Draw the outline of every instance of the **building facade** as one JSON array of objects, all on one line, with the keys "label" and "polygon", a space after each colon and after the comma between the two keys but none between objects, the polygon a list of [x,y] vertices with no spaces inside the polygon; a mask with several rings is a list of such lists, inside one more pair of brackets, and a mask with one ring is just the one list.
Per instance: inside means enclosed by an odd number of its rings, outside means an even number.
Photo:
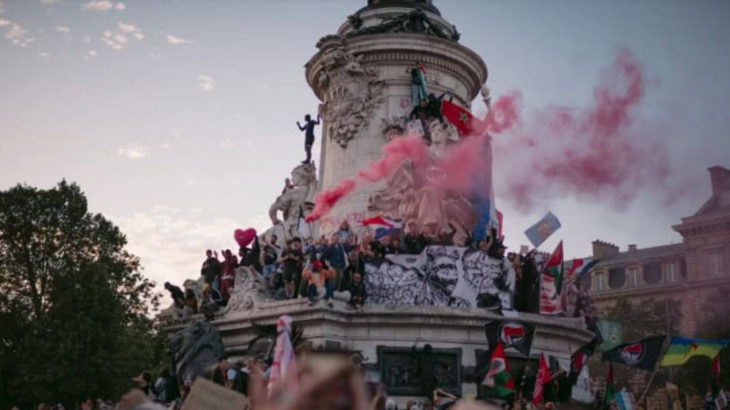
[{"label": "building facade", "polygon": [[630,244],[625,252],[615,245],[597,240],[593,242],[593,257],[599,261],[591,271],[590,291],[594,307],[600,312],[612,307],[619,298],[628,298],[633,304],[648,300],[667,300],[679,309],[679,328],[684,335],[690,336],[694,334],[700,321],[704,301],[713,293],[730,286],[730,170],[719,166],[709,168],[712,190],[712,195],[693,215],[682,218],[681,223],[672,227],[684,238],[680,243],[640,249]]}]

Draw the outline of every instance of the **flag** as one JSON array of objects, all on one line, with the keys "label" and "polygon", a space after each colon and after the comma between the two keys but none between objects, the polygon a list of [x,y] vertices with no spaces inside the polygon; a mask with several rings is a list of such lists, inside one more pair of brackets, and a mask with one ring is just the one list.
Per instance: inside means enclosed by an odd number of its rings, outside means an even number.
[{"label": "flag", "polygon": [[535,248],[539,247],[543,242],[561,227],[561,225],[557,217],[549,211],[547,214],[536,223],[524,231],[525,234]]},{"label": "flag", "polygon": [[482,153],[485,159],[484,164],[484,169],[474,174],[472,182],[474,195],[469,199],[477,214],[477,220],[472,233],[472,239],[475,243],[481,240],[486,239],[488,227],[493,227],[498,229],[498,233],[501,232],[501,223],[500,214],[496,207],[492,179],[492,161],[493,155],[491,143],[491,139],[486,135],[482,141],[481,147]]},{"label": "flag", "polygon": [[715,377],[715,384],[719,385],[720,381],[720,368],[719,355],[718,353],[713,360],[712,369],[713,374]]},{"label": "flag", "polygon": [[622,343],[622,323],[610,321],[602,319],[599,319],[597,323],[600,335],[603,341],[598,347],[599,350],[604,351],[612,349]]},{"label": "flag", "polygon": [[402,223],[394,221],[381,216],[377,216],[372,218],[362,220],[361,223],[363,226],[368,227],[374,229],[375,233],[375,239],[378,240],[383,237],[391,234],[396,233],[402,228]]},{"label": "flag", "polygon": [[538,369],[533,392],[532,401],[533,405],[537,405],[543,400],[544,386],[550,382],[550,374],[548,366],[545,357],[544,353],[541,353]]},{"label": "flag", "polygon": [[540,309],[540,314],[557,314],[562,312],[562,305],[560,296],[563,277],[563,251],[562,240],[560,242],[546,264],[541,276]]},{"label": "flag", "polygon": [[581,370],[571,390],[571,399],[580,403],[589,404],[593,403],[595,401],[595,397],[591,389],[592,387],[592,383],[590,378],[589,369],[586,365]]},{"label": "flag", "polygon": [[632,393],[627,391],[625,388],[615,396],[617,405],[620,410],[634,410],[633,402],[634,404],[634,397]]},{"label": "flag", "polygon": [[418,76],[420,81],[419,88],[419,95],[421,100],[423,100],[427,99],[427,90],[426,79],[425,74],[426,76],[426,71],[425,67],[421,64],[419,64],[418,67]]},{"label": "flag", "polygon": [[604,352],[601,359],[604,361],[617,362],[622,363],[630,367],[634,367],[646,370],[653,370],[660,355],[664,341],[665,335],[655,336],[636,341],[621,344],[610,350]]},{"label": "flag", "polygon": [[479,135],[485,131],[487,123],[477,118],[467,109],[450,101],[442,100],[441,107],[441,112],[445,119],[451,123],[458,131],[461,136]]},{"label": "flag", "polygon": [[571,356],[571,360],[569,376],[569,380],[571,384],[575,384],[578,378],[586,364],[590,358],[593,354],[595,350],[597,339],[595,338],[582,347]]},{"label": "flag", "polygon": [[312,237],[312,233],[309,225],[305,219],[303,208],[300,206],[299,210],[299,214],[297,230],[304,239]]},{"label": "flag", "polygon": [[482,384],[493,390],[495,394],[501,397],[513,394],[515,390],[514,382],[513,382],[502,343],[498,343],[491,357],[488,370]]},{"label": "flag", "polygon": [[577,259],[573,259],[570,267],[566,276],[569,278],[575,275],[581,276],[588,272],[598,261],[591,258],[581,258]]},{"label": "flag", "polygon": [[604,393],[602,409],[611,409],[611,403],[615,398],[615,390],[613,374],[613,364],[609,362],[609,366],[608,375],[606,381],[606,388]]},{"label": "flag", "polygon": [[527,357],[530,355],[531,346],[535,331],[535,327],[531,325],[515,320],[506,320],[502,321],[496,321],[488,322],[485,326],[485,332],[490,348],[501,344],[504,348],[512,347]]},{"label": "flag", "polygon": [[298,373],[296,363],[296,356],[290,339],[291,327],[293,319],[286,315],[281,315],[277,321],[277,337],[275,345],[273,361],[271,366],[268,387],[268,395],[271,396],[273,391],[280,389],[285,390],[291,395],[295,395],[298,389]]},{"label": "flag", "polygon": [[694,356],[705,356],[711,359],[715,358],[721,349],[730,344],[730,339],[707,340],[691,338],[677,337],[672,337],[666,352],[660,363],[660,366],[674,366],[681,365]]}]

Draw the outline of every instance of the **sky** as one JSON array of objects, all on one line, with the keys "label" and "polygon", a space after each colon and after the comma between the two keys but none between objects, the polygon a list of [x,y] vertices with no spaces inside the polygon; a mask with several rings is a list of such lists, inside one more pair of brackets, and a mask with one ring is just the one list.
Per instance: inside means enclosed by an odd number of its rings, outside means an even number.
[{"label": "sky", "polygon": [[[295,123],[306,113],[316,112],[318,101],[305,82],[304,64],[315,52],[318,38],[335,32],[347,16],[366,4],[365,0],[260,1],[142,0],[0,0],[0,190],[21,183],[48,189],[64,178],[79,184],[88,198],[90,211],[108,216],[127,235],[129,251],[140,257],[146,274],[159,283],[197,277],[206,249],[236,248],[232,235],[235,228],[268,227],[268,206],[274,201],[291,169],[302,158],[301,137]],[[600,239],[620,245],[637,244],[640,248],[682,241],[670,226],[695,212],[710,195],[708,166],[730,166],[730,82],[726,77],[730,70],[730,1],[518,1],[438,0],[434,3],[462,34],[460,42],[481,56],[489,68],[489,85],[495,97],[517,90],[522,94],[521,107],[524,116],[555,106],[578,108],[590,106],[602,74],[621,49],[630,50],[642,69],[646,91],[634,114],[642,131],[667,151],[670,187],[640,186],[622,200],[557,192],[529,209],[499,196],[506,188],[501,172],[510,159],[494,157],[496,201],[505,218],[506,244],[515,249],[528,242],[522,232],[549,210],[559,217],[563,227],[540,248],[551,251],[562,238],[567,258],[589,256],[592,240]],[[495,145],[505,147],[513,143],[496,135]]]}]

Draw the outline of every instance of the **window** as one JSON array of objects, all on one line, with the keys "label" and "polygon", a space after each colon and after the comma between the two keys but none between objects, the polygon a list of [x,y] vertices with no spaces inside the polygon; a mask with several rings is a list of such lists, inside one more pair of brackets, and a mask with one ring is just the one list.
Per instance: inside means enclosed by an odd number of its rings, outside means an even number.
[{"label": "window", "polygon": [[624,287],[626,283],[626,273],[623,267],[610,268],[609,273],[608,284],[611,289],[619,289]]},{"label": "window", "polygon": [[639,267],[633,266],[628,268],[628,287],[633,288],[639,287]]},{"label": "window", "polygon": [[677,281],[679,276],[679,266],[677,262],[671,262],[664,264],[663,268],[664,274],[664,278],[666,283],[673,283]]},{"label": "window", "polygon": [[655,285],[661,283],[663,275],[662,270],[662,264],[657,261],[652,261],[654,262],[645,263],[642,268],[643,272],[643,283],[650,285]]},{"label": "window", "polygon": [[599,272],[595,272],[592,279],[592,289],[599,292],[604,290],[606,286],[605,280],[605,276],[604,272],[600,271]]},{"label": "window", "polygon": [[724,271],[724,264],[723,255],[720,250],[716,250],[709,253],[709,275],[712,277],[722,276],[725,272]]}]

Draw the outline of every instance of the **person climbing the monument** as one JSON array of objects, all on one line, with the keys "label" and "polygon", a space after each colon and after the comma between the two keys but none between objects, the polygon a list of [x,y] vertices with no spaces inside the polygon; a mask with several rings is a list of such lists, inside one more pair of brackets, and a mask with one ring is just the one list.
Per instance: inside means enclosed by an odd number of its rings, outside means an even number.
[{"label": "person climbing the monument", "polygon": [[297,120],[297,125],[300,131],[305,131],[305,150],[307,157],[302,163],[305,164],[309,164],[311,161],[311,150],[315,140],[314,131],[314,126],[320,124],[321,115],[319,113],[317,116],[317,121],[312,120],[310,115],[306,113],[305,118],[305,124],[303,127]]},{"label": "person climbing the monument", "polygon": [[423,137],[430,146],[431,141],[431,137],[428,126],[429,113],[428,102],[426,99],[421,99],[419,103],[415,105],[409,115],[409,120],[419,120],[422,128],[423,133]]},{"label": "person climbing the monument", "polygon": [[174,318],[177,320],[183,318],[183,309],[185,305],[185,299],[183,291],[178,287],[169,283],[170,282],[164,282],[164,287],[170,294],[170,295],[173,300],[173,306]]},{"label": "person climbing the monument", "polygon": [[349,290],[351,295],[350,301],[348,302],[350,307],[356,310],[358,310],[363,306],[366,294],[365,293],[365,289],[360,273],[354,273],[352,277],[352,281],[349,286]]},{"label": "person climbing the monument", "polygon": [[419,105],[421,101],[427,99],[425,76],[425,69],[421,63],[421,62],[417,60],[410,70],[411,80],[411,102],[413,106]]},{"label": "person climbing the monument", "polygon": [[263,274],[267,282],[271,283],[271,277],[276,268],[277,260],[281,251],[281,249],[277,244],[278,239],[277,235],[272,234],[269,241],[263,248],[262,256],[263,258]]},{"label": "person climbing the monument", "polygon": [[204,282],[218,289],[219,284],[215,284],[216,279],[220,276],[220,264],[217,258],[217,253],[215,258],[212,250],[208,249],[206,252],[206,260],[202,263],[201,274],[204,278]]},{"label": "person climbing the monument", "polygon": [[285,247],[281,254],[279,261],[283,268],[283,276],[285,284],[285,291],[288,299],[295,298],[297,289],[295,285],[297,281],[297,277],[301,275],[299,270],[302,258],[302,255],[300,247],[301,242],[297,237],[292,240],[288,240],[285,245]]}]

